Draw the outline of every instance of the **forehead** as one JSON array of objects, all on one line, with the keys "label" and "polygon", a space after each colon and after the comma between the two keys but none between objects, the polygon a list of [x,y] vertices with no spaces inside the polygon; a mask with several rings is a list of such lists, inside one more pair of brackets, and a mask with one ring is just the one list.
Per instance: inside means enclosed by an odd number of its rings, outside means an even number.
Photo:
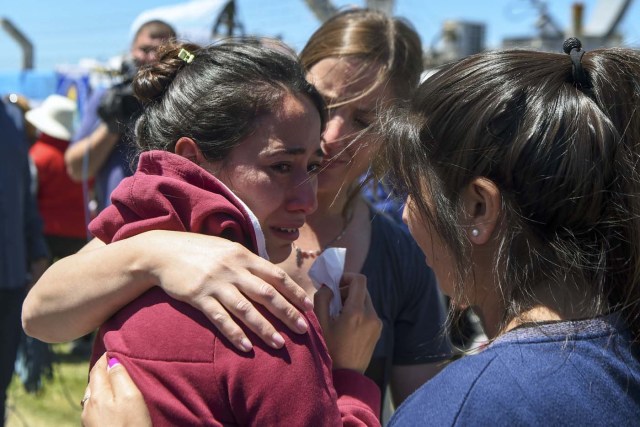
[{"label": "forehead", "polygon": [[[361,60],[350,58],[327,58],[320,61],[310,68],[307,78],[318,90],[324,96],[332,102],[346,101],[367,91],[376,83],[378,68],[375,64],[366,64]],[[366,96],[357,100],[357,104],[368,106],[370,110],[381,100],[391,99],[393,95],[388,85],[380,84]]]},{"label": "forehead", "polygon": [[149,29],[143,29],[137,36],[133,44],[133,48],[156,47],[160,45],[166,39],[159,37],[152,37]]},{"label": "forehead", "polygon": [[255,130],[237,147],[267,155],[285,151],[291,154],[301,154],[312,155],[320,151],[320,114],[310,100],[305,96],[297,96],[285,94],[275,111],[257,118],[254,126]]}]

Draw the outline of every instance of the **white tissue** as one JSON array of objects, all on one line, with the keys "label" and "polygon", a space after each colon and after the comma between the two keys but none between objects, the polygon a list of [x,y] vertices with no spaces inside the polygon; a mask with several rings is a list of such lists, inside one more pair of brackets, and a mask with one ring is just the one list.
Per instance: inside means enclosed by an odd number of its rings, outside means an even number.
[{"label": "white tissue", "polygon": [[336,317],[340,312],[342,308],[342,304],[339,287],[341,278],[344,271],[346,252],[346,248],[335,248],[331,247],[324,250],[320,256],[313,263],[308,273],[316,289],[319,289],[324,284],[334,293],[330,304],[329,313],[331,317]]}]

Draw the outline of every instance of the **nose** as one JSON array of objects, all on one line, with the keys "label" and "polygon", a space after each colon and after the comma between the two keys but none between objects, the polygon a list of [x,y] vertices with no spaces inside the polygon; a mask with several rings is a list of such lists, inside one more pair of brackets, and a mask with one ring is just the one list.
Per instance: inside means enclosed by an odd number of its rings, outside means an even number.
[{"label": "nose", "polygon": [[350,130],[348,124],[347,118],[342,114],[338,112],[333,112],[326,124],[322,137],[322,147],[324,152],[330,156],[338,155],[346,146],[349,141],[349,134]]},{"label": "nose", "polygon": [[412,203],[411,197],[407,197],[407,198],[404,205],[402,215],[402,220],[407,226],[408,224],[409,211],[409,207],[410,203]]},{"label": "nose", "polygon": [[312,214],[317,208],[317,176],[310,176],[305,174],[304,178],[298,181],[291,190],[289,200],[287,206],[288,210],[296,212],[301,212],[306,216]]},{"label": "nose", "polygon": [[157,56],[156,51],[154,48],[153,50],[145,51],[143,55],[142,56],[142,63],[145,65],[153,63],[157,61]]}]

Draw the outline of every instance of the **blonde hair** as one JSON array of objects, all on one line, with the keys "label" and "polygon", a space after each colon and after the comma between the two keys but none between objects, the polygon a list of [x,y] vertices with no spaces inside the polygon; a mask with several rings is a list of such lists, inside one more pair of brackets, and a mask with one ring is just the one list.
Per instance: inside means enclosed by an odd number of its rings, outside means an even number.
[{"label": "blonde hair", "polygon": [[401,18],[387,16],[381,12],[365,9],[350,9],[335,15],[324,23],[311,37],[300,54],[301,63],[307,72],[317,63],[326,58],[355,58],[361,60],[364,69],[374,65],[379,67],[376,83],[357,97],[365,96],[382,84],[390,84],[396,97],[406,98],[418,84],[423,67],[422,62],[422,48],[420,38],[409,22]]}]

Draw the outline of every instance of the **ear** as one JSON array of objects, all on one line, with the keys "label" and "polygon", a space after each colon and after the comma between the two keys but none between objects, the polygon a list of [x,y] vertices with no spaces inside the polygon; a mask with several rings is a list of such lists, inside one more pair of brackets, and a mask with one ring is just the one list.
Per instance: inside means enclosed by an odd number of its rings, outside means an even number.
[{"label": "ear", "polygon": [[197,144],[193,139],[186,137],[182,137],[175,143],[175,154],[179,155],[199,165],[201,165],[205,158]]},{"label": "ear", "polygon": [[476,245],[483,245],[489,241],[497,225],[501,210],[501,196],[500,191],[493,181],[483,177],[479,177],[472,180],[463,191],[461,196],[465,208],[466,216],[465,221],[467,229],[467,234],[471,242]]}]

